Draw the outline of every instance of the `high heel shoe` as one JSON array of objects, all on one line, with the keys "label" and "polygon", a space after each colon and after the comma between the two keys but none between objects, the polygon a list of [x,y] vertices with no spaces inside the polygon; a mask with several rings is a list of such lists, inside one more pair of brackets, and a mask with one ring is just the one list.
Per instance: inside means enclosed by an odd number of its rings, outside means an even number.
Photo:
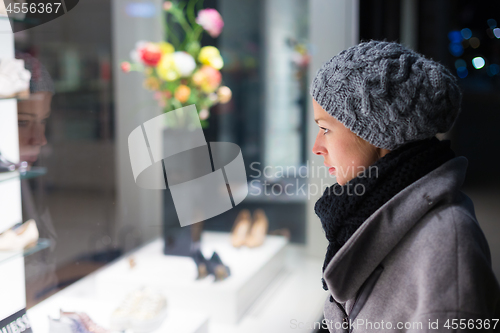
[{"label": "high heel shoe", "polygon": [[86,332],[99,333],[110,333],[112,332],[96,324],[86,313],[80,312],[67,312],[60,310],[60,316],[61,318],[66,317],[73,319],[82,325]]},{"label": "high heel shoe", "polygon": [[197,280],[202,279],[209,275],[209,265],[207,259],[203,256],[202,252],[198,249],[193,253],[192,257],[196,264],[198,273]]},{"label": "high heel shoe", "polygon": [[258,209],[254,212],[253,219],[253,223],[250,230],[248,235],[245,240],[246,246],[253,248],[257,247],[263,244],[264,240],[265,240],[268,229],[268,224],[269,226],[268,220],[265,213],[262,209]]},{"label": "high heel shoe", "polygon": [[249,210],[243,209],[238,215],[233,226],[231,233],[231,240],[234,247],[238,248],[245,244],[245,241],[251,226],[251,218]]},{"label": "high heel shoe", "polygon": [[218,254],[215,251],[209,261],[209,272],[215,276],[215,282],[224,280],[230,276],[230,270],[228,266],[224,265]]},{"label": "high heel shoe", "polygon": [[6,231],[0,235],[0,251],[17,251],[25,249],[36,245],[39,237],[39,233],[37,228],[36,223],[32,218],[21,225],[10,229]]},{"label": "high heel shoe", "polygon": [[209,275],[214,275],[216,281],[221,281],[225,279],[230,276],[230,270],[228,266],[224,265],[218,254],[214,252],[211,257],[208,261],[204,256],[199,249],[191,256],[197,265],[198,273],[197,280],[202,279]]},{"label": "high heel shoe", "polygon": [[14,163],[8,160],[3,156],[1,152],[0,153],[0,172],[11,172],[17,170],[21,172],[23,172],[27,171],[28,167],[28,163],[25,161],[23,161],[19,163]]}]

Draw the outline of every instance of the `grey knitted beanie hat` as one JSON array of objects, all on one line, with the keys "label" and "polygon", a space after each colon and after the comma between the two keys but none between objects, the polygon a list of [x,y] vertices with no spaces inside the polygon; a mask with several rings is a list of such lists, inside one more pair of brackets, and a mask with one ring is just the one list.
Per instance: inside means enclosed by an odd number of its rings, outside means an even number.
[{"label": "grey knitted beanie hat", "polygon": [[377,147],[393,150],[407,143],[432,137],[439,133],[444,133],[450,130],[460,112],[461,94],[456,78],[442,65],[396,43],[381,41],[370,41],[361,43],[341,52],[332,58],[319,69],[310,88],[310,94],[323,109],[360,137]]}]

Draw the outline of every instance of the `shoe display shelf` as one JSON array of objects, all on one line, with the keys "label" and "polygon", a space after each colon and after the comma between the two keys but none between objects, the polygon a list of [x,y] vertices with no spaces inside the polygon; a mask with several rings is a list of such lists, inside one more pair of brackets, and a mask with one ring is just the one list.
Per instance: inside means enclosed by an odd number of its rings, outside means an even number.
[{"label": "shoe display shelf", "polygon": [[4,321],[8,318],[14,319],[21,317],[26,306],[25,280],[24,269],[24,257],[33,254],[50,246],[50,241],[46,239],[39,239],[36,245],[24,250],[18,251],[0,251],[0,293],[2,300],[0,303],[0,322],[5,323],[0,328],[2,331],[6,329],[4,325],[9,323]]},{"label": "shoe display shelf", "polygon": [[8,100],[13,99],[18,101],[29,100],[29,98],[22,98],[14,96],[15,97],[0,97],[0,101],[3,100]]},{"label": "shoe display shelf", "polygon": [[16,258],[21,257],[25,257],[33,254],[49,247],[50,245],[50,241],[51,240],[47,239],[40,238],[35,245],[21,251],[0,251],[0,265],[4,264],[3,263]]},{"label": "shoe display shelf", "polygon": [[252,304],[282,270],[285,263],[285,251],[288,241],[283,236],[267,236],[263,245],[251,249],[246,247],[234,248],[231,244],[230,234],[219,232],[203,232],[201,238],[201,251],[206,258],[210,258],[214,250],[218,253],[224,264],[230,268],[230,276],[222,281],[215,282],[212,275],[197,281],[197,266],[191,257],[169,256],[163,254],[163,240],[158,240],[132,253],[136,265],[132,270],[126,257],[115,263],[96,276],[97,295],[103,299],[110,299],[146,284],[160,289],[165,293],[170,307],[178,309],[184,309],[192,311],[208,312],[211,322],[231,324],[235,324],[241,319]]},{"label": "shoe display shelf", "polygon": [[24,172],[15,171],[9,172],[0,172],[0,182],[2,182],[14,179],[29,179],[38,177],[46,174],[47,172],[46,168],[44,167],[33,167],[29,170]]},{"label": "shoe display shelf", "polygon": [[[12,321],[22,316],[26,305],[25,279],[24,268],[24,256],[22,251],[16,252],[0,252],[0,293],[2,301],[0,303],[0,331],[4,331],[12,327],[6,328]],[[18,161],[19,159],[17,104],[15,99],[0,100],[0,153],[9,160]],[[0,233],[8,229],[22,221],[21,196],[20,180],[17,176],[14,180],[6,182],[0,182],[0,211],[2,215],[0,219]],[[14,38],[9,20],[0,20],[0,55],[0,59],[10,59],[14,58]]]}]

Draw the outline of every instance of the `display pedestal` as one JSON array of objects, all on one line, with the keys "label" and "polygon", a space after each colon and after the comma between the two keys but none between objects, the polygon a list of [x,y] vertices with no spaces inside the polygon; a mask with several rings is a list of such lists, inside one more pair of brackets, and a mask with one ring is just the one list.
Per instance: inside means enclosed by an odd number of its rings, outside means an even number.
[{"label": "display pedestal", "polygon": [[[196,264],[188,257],[166,256],[162,254],[163,239],[159,239],[100,269],[55,294],[27,311],[35,333],[47,333],[49,328],[48,315],[58,317],[58,310],[86,312],[98,325],[109,327],[110,315],[129,291],[141,286],[160,287],[167,296],[168,313],[163,325],[154,332],[201,333],[308,332],[314,332],[313,323],[320,320],[327,294],[320,286],[322,258],[315,258],[307,255],[303,246],[286,245],[286,239],[276,236],[268,236],[264,245],[255,249],[242,248],[237,250],[230,245],[229,234],[206,232],[202,235],[203,254],[208,257],[216,250],[224,262],[231,267],[231,278],[215,283],[212,276],[196,282]],[[132,269],[130,263],[131,257],[136,265]]]},{"label": "display pedestal", "polygon": [[[196,265],[190,257],[163,256],[163,240],[158,240],[149,244],[108,267],[96,276],[96,284],[97,296],[103,300],[121,298],[129,291],[145,285],[159,288],[166,295],[169,306],[176,309],[204,312],[208,312],[211,322],[219,323],[236,324],[245,312],[277,275],[284,266],[285,262],[285,248],[288,241],[282,236],[267,236],[263,245],[257,248],[251,249],[244,247],[237,249],[231,246],[229,233],[203,232],[201,241],[202,251],[205,257],[209,260],[214,250],[218,253],[224,263],[230,267],[231,275],[228,279],[218,282],[214,282],[214,277],[210,276],[202,280],[196,280],[197,272]],[[131,268],[129,257],[134,257],[135,267]]]}]

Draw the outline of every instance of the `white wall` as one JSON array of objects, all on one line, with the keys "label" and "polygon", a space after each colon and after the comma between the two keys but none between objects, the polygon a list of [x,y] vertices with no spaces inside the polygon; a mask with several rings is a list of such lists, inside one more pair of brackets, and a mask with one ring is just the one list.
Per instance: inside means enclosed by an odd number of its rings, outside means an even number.
[{"label": "white wall", "polygon": [[[140,188],[135,184],[130,163],[127,143],[128,137],[132,130],[146,121],[160,114],[161,110],[157,105],[151,93],[142,88],[143,74],[136,72],[126,74],[119,71],[119,66],[122,61],[130,61],[130,52],[134,47],[137,41],[146,40],[157,42],[163,40],[163,30],[161,0],[146,1],[130,0],[112,0],[113,53],[114,75],[114,85],[116,128],[116,152],[117,224],[115,230],[116,235],[127,226],[134,226],[140,229],[144,240],[155,238],[161,235],[162,213],[162,190],[148,190]],[[138,3],[154,4],[156,11],[154,17],[129,17],[125,12],[126,5],[133,2]]]}]

